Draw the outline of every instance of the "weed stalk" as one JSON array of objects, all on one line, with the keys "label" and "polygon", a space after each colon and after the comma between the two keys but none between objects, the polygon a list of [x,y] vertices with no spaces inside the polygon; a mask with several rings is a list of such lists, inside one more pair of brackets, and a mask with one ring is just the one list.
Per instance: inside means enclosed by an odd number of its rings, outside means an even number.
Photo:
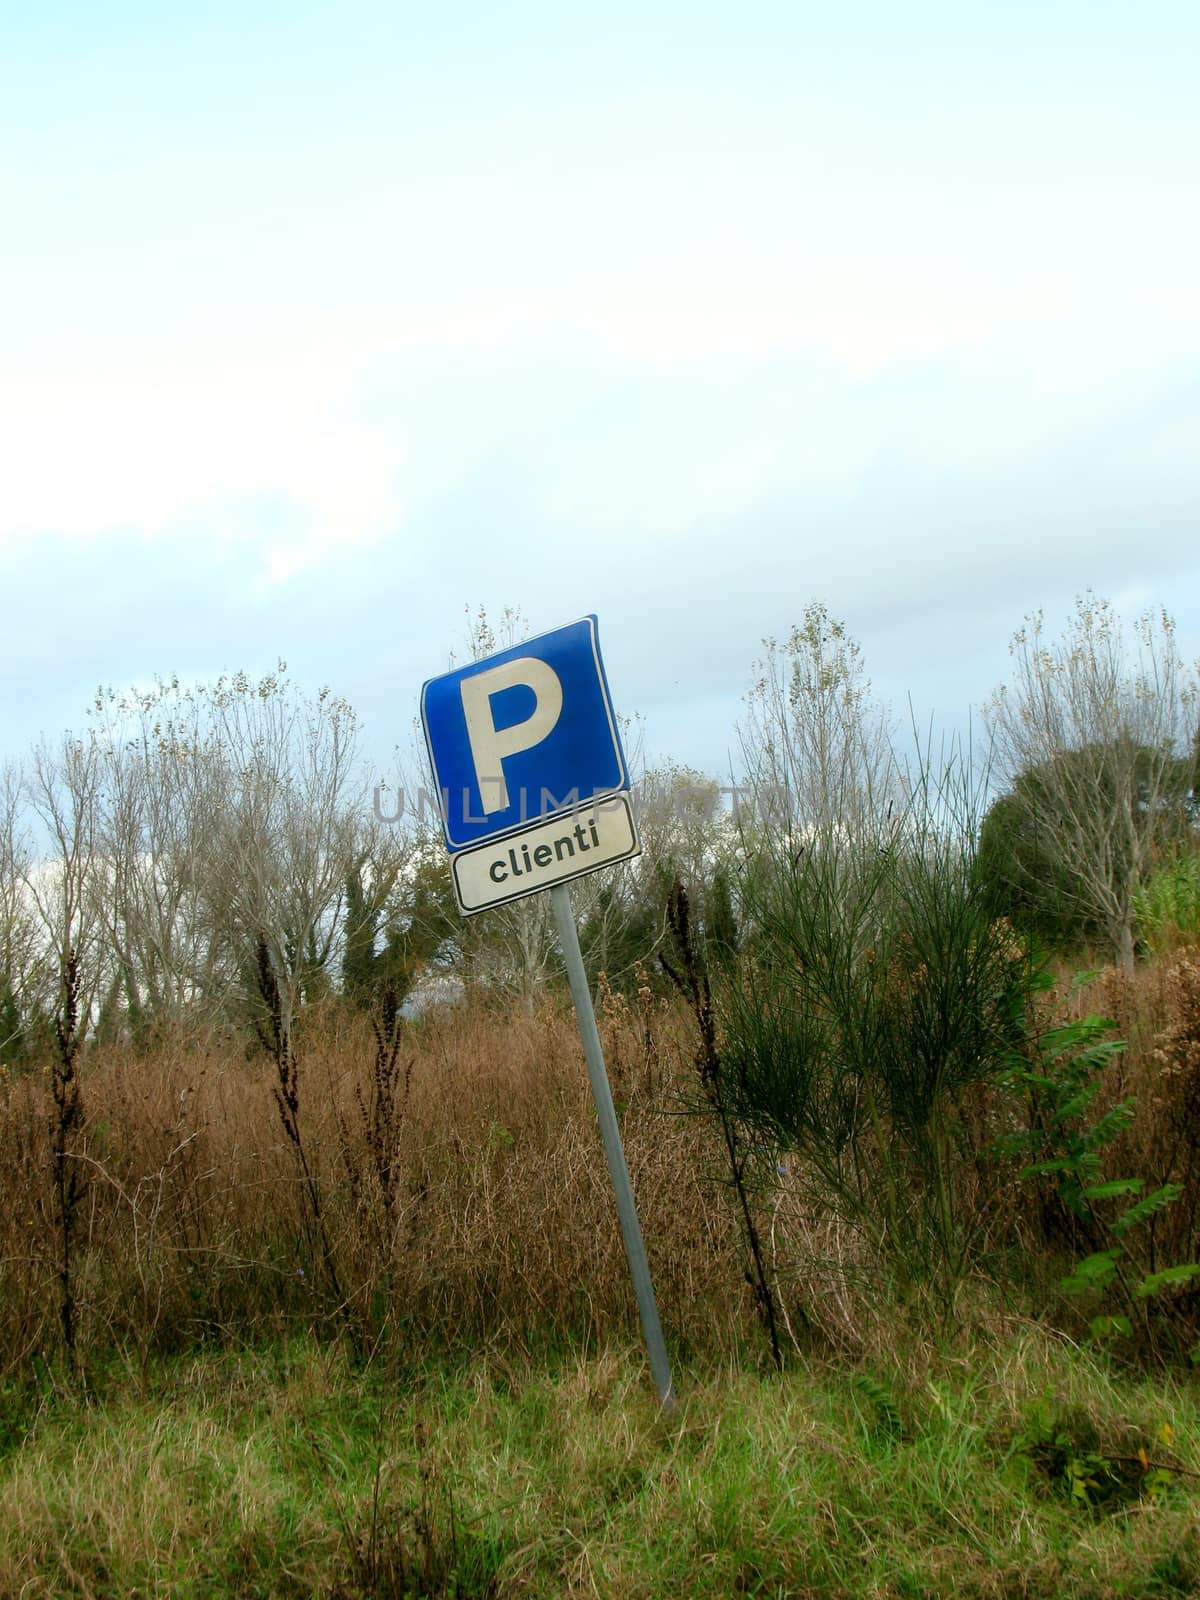
[{"label": "weed stalk", "polygon": [[678,966],[660,951],[660,959],[669,979],[690,1004],[699,1033],[696,1064],[703,1096],[720,1124],[732,1184],[736,1194],[753,1269],[745,1274],[768,1337],[776,1369],[782,1370],[783,1363],[774,1298],[746,1184],[747,1152],[737,1123],[730,1111],[724,1090],[723,1065],[718,1047],[708,974],[692,936],[689,900],[682,882],[677,879],[668,896],[667,916]]},{"label": "weed stalk", "polygon": [[284,1013],[281,993],[265,935],[260,932],[257,942],[256,965],[257,987],[266,1011],[267,1025],[265,1037],[276,1067],[277,1079],[273,1092],[285,1134],[295,1153],[307,1197],[311,1222],[310,1235],[314,1228],[328,1282],[340,1314],[349,1328],[349,1309],[340,1282],[324,1217],[319,1181],[308,1158],[299,1124],[299,1085],[298,1064],[289,1023]]},{"label": "weed stalk", "polygon": [[78,1062],[81,1041],[79,1023],[80,972],[77,952],[67,951],[62,973],[60,1006],[54,1021],[56,1052],[52,1060],[51,1082],[55,1113],[51,1126],[52,1166],[59,1237],[58,1279],[60,1324],[65,1348],[72,1365],[76,1358],[77,1308],[73,1270],[75,1233],[79,1209],[86,1187],[80,1165],[73,1159],[75,1136],[83,1124],[84,1114]]}]

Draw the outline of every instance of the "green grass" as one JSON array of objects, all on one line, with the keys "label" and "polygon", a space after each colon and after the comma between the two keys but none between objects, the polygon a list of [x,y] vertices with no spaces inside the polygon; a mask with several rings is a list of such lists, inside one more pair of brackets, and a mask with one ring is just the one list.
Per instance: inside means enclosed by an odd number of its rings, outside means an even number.
[{"label": "green grass", "polygon": [[1175,1379],[1120,1376],[1098,1359],[1032,1327],[995,1341],[964,1337],[958,1346],[911,1348],[866,1366],[794,1367],[780,1378],[745,1362],[679,1371],[679,1411],[664,1419],[636,1351],[537,1362],[496,1354],[405,1371],[357,1370],[342,1351],[300,1342],[264,1351],[196,1357],[145,1373],[108,1372],[84,1397],[48,1386],[4,1397],[8,1425],[0,1467],[0,1597],[298,1596],[348,1600],[366,1596],[780,1596],[1147,1597],[1200,1594],[1200,1391]]}]

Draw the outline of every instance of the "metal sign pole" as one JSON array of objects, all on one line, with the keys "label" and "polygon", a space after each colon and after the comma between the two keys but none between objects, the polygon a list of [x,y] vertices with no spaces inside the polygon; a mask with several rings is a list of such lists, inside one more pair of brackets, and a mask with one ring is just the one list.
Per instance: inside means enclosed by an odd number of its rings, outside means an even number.
[{"label": "metal sign pole", "polygon": [[676,1406],[670,1370],[642,1236],[579,943],[569,883],[559,883],[549,889],[553,907],[614,1191],[629,1267],[638,1304],[653,1377],[663,1409],[669,1414]]}]

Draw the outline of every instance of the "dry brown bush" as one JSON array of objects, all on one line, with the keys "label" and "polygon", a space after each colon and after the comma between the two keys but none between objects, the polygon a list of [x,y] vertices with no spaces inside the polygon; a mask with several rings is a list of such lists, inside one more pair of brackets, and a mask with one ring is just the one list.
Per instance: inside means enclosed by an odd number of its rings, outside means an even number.
[{"label": "dry brown bush", "polygon": [[[402,1031],[391,1201],[384,1203],[370,1117],[376,1043],[366,1020],[333,1006],[307,1014],[297,1030],[300,1124],[324,1196],[325,1220],[351,1323],[362,1344],[533,1340],[564,1333],[590,1338],[638,1327],[612,1197],[574,1019],[550,1003],[533,1016],[475,1008],[449,1009]],[[274,1064],[231,1043],[226,1046],[164,1048],[142,1057],[122,1047],[94,1048],[83,1062],[88,1118],[77,1156],[89,1169],[89,1206],[81,1221],[77,1260],[81,1347],[146,1353],[209,1335],[245,1341],[297,1324],[334,1325],[340,1315],[310,1236],[305,1189],[273,1099]],[[725,1342],[746,1314],[738,1243],[705,1124],[680,1112],[677,1075],[687,1067],[679,1020],[660,1008],[624,1010],[608,1004],[602,1020],[629,1161],[667,1336],[703,1345]],[[0,1235],[5,1291],[0,1298],[0,1369],[12,1370],[55,1345],[47,1078],[30,1072],[4,1080],[0,1103]]]},{"label": "dry brown bush", "polygon": [[[87,1121],[77,1147],[90,1179],[77,1247],[78,1344],[85,1358],[120,1349],[132,1361],[207,1338],[250,1342],[300,1327],[352,1330],[361,1350],[401,1352],[637,1335],[637,1318],[579,1040],[570,1010],[550,998],[534,1014],[475,1005],[447,1009],[401,1029],[391,1118],[374,1117],[377,1042],[368,1020],[333,1004],[303,1013],[296,1032],[300,1125],[324,1198],[324,1221],[345,1303],[336,1302],[312,1233],[308,1194],[274,1100],[275,1063],[237,1042],[164,1046],[145,1056],[118,1045],[86,1050],[82,1063]],[[675,1345],[716,1350],[757,1338],[743,1242],[714,1127],[688,1109],[697,1103],[690,1018],[645,991],[631,1000],[602,989],[599,1020],[665,1331]],[[1112,1067],[1104,1103],[1133,1094],[1139,1114],[1108,1152],[1111,1174],[1184,1185],[1182,1198],[1153,1218],[1152,1264],[1166,1265],[1200,1256],[1200,951],[1188,949],[1127,976],[1109,971],[1074,993],[1065,979],[1047,1000],[1047,1019],[1098,1010],[1114,1016],[1130,1046]],[[859,1349],[885,1342],[892,1315],[864,1239],[836,1219],[805,1173],[766,1154],[754,1196],[784,1325],[797,1345]],[[49,1075],[36,1070],[0,1075],[0,1377],[58,1350]],[[978,1213],[978,1257],[1016,1278],[1047,1254],[1027,1185],[1000,1178],[986,1151],[1017,1109],[983,1086],[965,1109],[976,1160],[960,1168],[965,1212]],[[381,1126],[394,1148],[380,1152]]]},{"label": "dry brown bush", "polygon": [[1094,1012],[1111,1018],[1125,1049],[1112,1065],[1098,1107],[1101,1111],[1118,1099],[1132,1098],[1137,1109],[1131,1125],[1114,1142],[1109,1155],[1110,1176],[1143,1177],[1148,1191],[1168,1182],[1182,1186],[1179,1198],[1149,1222],[1148,1257],[1152,1269],[1200,1259],[1200,949],[1192,946],[1140,966],[1131,975],[1108,966],[1068,997],[1065,983],[1060,1003],[1076,1016]]}]

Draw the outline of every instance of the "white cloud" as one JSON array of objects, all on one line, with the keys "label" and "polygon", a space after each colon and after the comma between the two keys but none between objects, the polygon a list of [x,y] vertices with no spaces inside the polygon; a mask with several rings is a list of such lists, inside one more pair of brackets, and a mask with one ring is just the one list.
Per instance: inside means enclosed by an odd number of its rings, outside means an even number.
[{"label": "white cloud", "polygon": [[7,469],[0,504],[0,544],[53,535],[88,541],[131,531],[146,540],[193,538],[214,543],[221,554],[248,557],[265,578],[276,579],[319,562],[333,550],[366,549],[393,530],[402,516],[403,445],[349,415],[348,404],[358,364],[318,346],[305,353],[263,353],[258,359],[188,355],[138,366],[7,370],[0,384],[0,429]]}]

